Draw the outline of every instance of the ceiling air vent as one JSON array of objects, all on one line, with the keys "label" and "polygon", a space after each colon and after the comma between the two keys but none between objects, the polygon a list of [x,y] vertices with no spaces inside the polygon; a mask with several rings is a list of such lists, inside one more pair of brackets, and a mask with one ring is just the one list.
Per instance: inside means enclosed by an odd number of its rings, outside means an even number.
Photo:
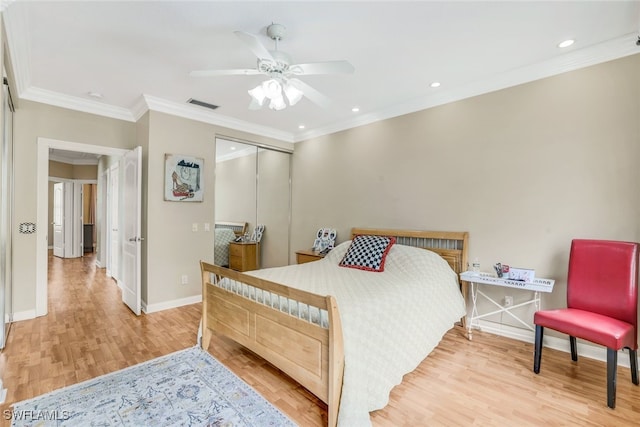
[{"label": "ceiling air vent", "polygon": [[188,103],[211,109],[213,110],[218,108],[218,106],[191,98],[186,102]]}]

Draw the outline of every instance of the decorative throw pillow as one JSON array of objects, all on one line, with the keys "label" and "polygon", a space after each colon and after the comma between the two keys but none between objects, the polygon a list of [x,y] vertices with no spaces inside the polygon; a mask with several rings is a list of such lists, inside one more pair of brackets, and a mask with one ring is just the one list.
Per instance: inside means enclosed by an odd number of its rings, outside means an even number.
[{"label": "decorative throw pillow", "polygon": [[385,259],[391,247],[396,242],[394,237],[367,235],[357,235],[353,240],[339,266],[379,272],[384,271],[384,267]]}]

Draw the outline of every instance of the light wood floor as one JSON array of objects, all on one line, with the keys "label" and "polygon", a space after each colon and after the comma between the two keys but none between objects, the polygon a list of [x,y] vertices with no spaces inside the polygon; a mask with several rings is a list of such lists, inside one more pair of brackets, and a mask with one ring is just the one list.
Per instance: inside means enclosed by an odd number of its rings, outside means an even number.
[{"label": "light wood floor", "polygon": [[[452,329],[427,359],[392,391],[389,405],[371,415],[373,426],[542,426],[546,425],[619,426],[640,425],[640,387],[631,384],[629,369],[619,368],[617,406],[614,411],[606,407],[605,363],[581,358],[577,364],[571,362],[567,353],[544,349],[540,376],[532,373],[532,345],[480,332],[474,334],[474,341],[467,341],[460,329]],[[124,306],[117,286],[93,265],[92,256],[80,259],[64,260],[51,257],[49,275],[49,316],[13,324],[5,351],[0,356],[0,372],[8,392],[6,404],[0,406],[0,422],[7,423],[1,413],[13,403],[195,345],[201,304],[192,305],[136,317]],[[316,398],[263,360],[224,338],[214,336],[209,351],[301,426],[320,426],[326,424],[326,407]]]}]

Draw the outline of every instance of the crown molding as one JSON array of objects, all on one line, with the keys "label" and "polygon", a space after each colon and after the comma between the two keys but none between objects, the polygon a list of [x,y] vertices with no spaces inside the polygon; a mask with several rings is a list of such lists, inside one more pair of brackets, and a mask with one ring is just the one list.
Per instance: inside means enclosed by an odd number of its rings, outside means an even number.
[{"label": "crown molding", "polygon": [[518,68],[455,88],[437,91],[425,97],[418,98],[384,109],[361,115],[351,119],[303,132],[295,133],[293,142],[298,142],[403,115],[472,97],[541,79],[605,62],[640,53],[640,49],[636,44],[638,34],[630,33],[624,36],[595,45],[572,51],[549,60]]},{"label": "crown molding", "polygon": [[51,160],[63,163],[75,165],[98,165],[99,162],[98,159],[92,159],[88,158],[82,159],[71,159],[63,156],[59,156],[55,154],[49,154],[49,160]]},{"label": "crown molding", "polygon": [[20,98],[27,100],[43,103],[60,107],[126,121],[132,122],[136,121],[133,115],[129,109],[118,107],[103,103],[64,94],[35,87],[31,87],[21,93]]},{"label": "crown molding", "polygon": [[131,108],[131,113],[134,118],[136,122],[140,120],[144,114],[145,114],[149,111],[149,107],[144,95],[140,95],[137,99],[133,106]]},{"label": "crown molding", "polygon": [[263,126],[217,114],[207,110],[187,104],[183,104],[170,101],[148,95],[143,95],[149,110],[157,111],[210,124],[267,137],[276,139],[287,142],[294,142],[293,133],[278,130],[270,127]]}]

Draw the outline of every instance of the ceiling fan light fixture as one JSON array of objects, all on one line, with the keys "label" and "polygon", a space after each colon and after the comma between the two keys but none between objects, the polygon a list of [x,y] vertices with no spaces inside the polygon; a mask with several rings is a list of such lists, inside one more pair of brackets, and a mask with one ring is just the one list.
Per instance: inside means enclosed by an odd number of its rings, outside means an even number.
[{"label": "ceiling fan light fixture", "polygon": [[249,94],[252,98],[252,104],[255,102],[258,106],[258,108],[262,106],[264,101],[266,97],[266,95],[262,85],[260,85],[256,87],[255,88],[248,91]]},{"label": "ceiling fan light fixture", "polygon": [[277,96],[279,97],[271,98],[271,100],[269,106],[270,109],[277,111],[281,110],[287,107],[283,97],[281,96]]},{"label": "ceiling fan light fixture", "polygon": [[304,96],[303,92],[298,89],[288,82],[284,87],[284,92],[289,102],[289,106],[293,106]]},{"label": "ceiling fan light fixture", "polygon": [[345,60],[339,60],[304,63],[294,63],[290,55],[278,49],[278,43],[286,33],[286,29],[283,25],[272,22],[267,28],[267,35],[275,42],[275,50],[268,50],[256,35],[242,31],[234,31],[235,35],[253,52],[257,59],[257,68],[245,69],[201,70],[191,71],[189,75],[195,77],[238,75],[265,75],[269,78],[247,92],[251,97],[249,108],[255,110],[260,109],[269,97],[269,107],[274,110],[280,110],[297,104],[303,96],[321,108],[328,108],[331,103],[330,99],[306,83],[296,78],[299,76],[325,74],[353,74],[354,66]]},{"label": "ceiling fan light fixture", "polygon": [[290,106],[294,105],[304,96],[303,92],[288,81],[282,81],[276,78],[272,78],[263,82],[248,92],[252,99],[249,108],[253,110],[260,109],[268,97],[269,101],[269,108],[278,111],[286,108],[285,96]]},{"label": "ceiling fan light fixture", "polygon": [[262,88],[266,97],[272,99],[279,97],[282,97],[282,85],[275,79],[270,79],[262,83]]}]

